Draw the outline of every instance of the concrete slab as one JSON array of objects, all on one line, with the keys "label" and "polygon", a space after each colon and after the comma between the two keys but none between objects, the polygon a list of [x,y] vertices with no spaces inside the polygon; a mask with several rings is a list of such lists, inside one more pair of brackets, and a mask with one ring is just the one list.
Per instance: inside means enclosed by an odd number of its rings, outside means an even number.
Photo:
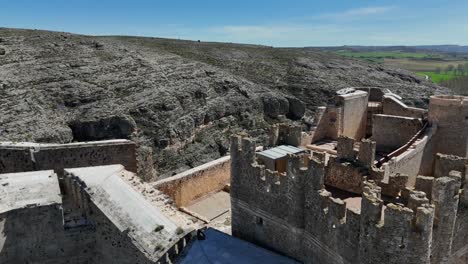
[{"label": "concrete slab", "polygon": [[51,169],[46,171],[39,171],[16,173],[0,174],[0,213],[30,206],[42,206],[62,203],[62,201],[58,179],[56,174]]},{"label": "concrete slab", "polygon": [[210,221],[214,219],[227,212],[229,212],[231,207],[230,202],[230,194],[226,192],[222,191],[207,196],[197,201],[186,208],[189,211],[201,216]]}]

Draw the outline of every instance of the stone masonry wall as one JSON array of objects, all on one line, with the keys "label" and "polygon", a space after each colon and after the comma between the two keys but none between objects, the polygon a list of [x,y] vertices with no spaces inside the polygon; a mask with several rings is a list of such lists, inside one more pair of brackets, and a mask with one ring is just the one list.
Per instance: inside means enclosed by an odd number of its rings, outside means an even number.
[{"label": "stone masonry wall", "polygon": [[455,224],[454,231],[455,229],[452,245],[451,259],[452,263],[457,264],[461,264],[468,263],[468,206],[468,164],[465,168],[465,172],[464,179],[462,179],[462,184],[464,188],[460,194],[459,198],[460,200],[458,208],[457,217]]},{"label": "stone masonry wall", "polygon": [[95,247],[95,239],[94,232],[90,231],[70,232],[65,232],[63,228],[62,215],[59,205],[45,206],[19,209],[7,212],[0,216],[0,263],[10,264],[19,263],[43,263],[47,264],[64,263],[76,264],[87,263],[93,263],[96,252]]},{"label": "stone masonry wall", "polygon": [[429,122],[434,125],[436,125],[438,129],[437,138],[437,145],[435,153],[450,154],[462,157],[468,157],[468,97],[456,96],[433,96],[430,98],[429,111]]},{"label": "stone masonry wall", "polygon": [[427,114],[427,110],[419,108],[409,107],[404,104],[404,103],[392,96],[383,96],[382,104],[383,110],[383,114],[388,115],[400,116],[418,118],[424,118]]},{"label": "stone masonry wall", "polygon": [[460,173],[465,174],[465,169],[468,164],[468,158],[466,157],[460,157],[453,155],[449,155],[437,153],[435,159],[434,177],[438,178],[439,177],[443,177],[449,175],[450,172],[454,170],[457,171],[462,172]]},{"label": "stone masonry wall", "polygon": [[186,206],[196,199],[208,193],[221,190],[230,182],[230,155],[208,163],[194,168],[169,178],[158,181],[153,186],[171,197],[174,201],[177,207],[181,207]]},{"label": "stone masonry wall", "polygon": [[326,107],[318,107],[315,119],[316,126],[313,129],[313,134],[311,142],[313,143],[325,139],[337,139],[339,132],[340,128],[341,112],[341,108],[333,105],[330,105]]},{"label": "stone masonry wall", "polygon": [[384,163],[382,167],[385,172],[385,179],[396,174],[404,174],[409,176],[409,186],[414,186],[417,175],[433,175],[434,159],[434,155],[433,151],[434,145],[434,139],[435,129],[430,127],[422,137],[409,147],[406,151]]},{"label": "stone masonry wall", "polygon": [[360,211],[348,208],[343,200],[332,197],[331,193],[324,189],[325,169],[323,163],[312,158],[305,164],[301,156],[290,155],[286,174],[282,174],[268,170],[255,162],[255,143],[248,139],[233,137],[231,144],[231,184],[232,230],[233,235],[272,249],[307,263],[429,263],[432,232],[432,222],[434,218],[434,209],[425,197],[415,196],[410,204],[411,208],[393,204],[388,204],[383,212],[383,202],[380,196],[380,188],[370,181],[363,188],[363,197]]},{"label": "stone masonry wall", "polygon": [[368,101],[368,93],[361,91],[356,91],[353,93],[336,96],[337,104],[341,109],[341,129],[338,134],[340,136],[344,136],[352,138],[356,140],[361,140],[365,136],[366,130],[367,113]]},{"label": "stone masonry wall", "polygon": [[47,144],[26,144],[0,143],[0,173],[20,172],[27,171],[54,169],[57,174],[63,175],[63,168],[71,168],[102,165],[121,164],[129,171],[136,172],[137,168],[135,153],[135,144],[128,140],[111,140],[104,141],[81,143],[75,143],[59,145]]},{"label": "stone masonry wall", "polygon": [[421,120],[413,118],[385,115],[373,115],[373,128],[372,135],[371,139],[377,142],[377,151],[387,152],[388,153],[397,149],[405,144],[421,129],[423,125]]}]

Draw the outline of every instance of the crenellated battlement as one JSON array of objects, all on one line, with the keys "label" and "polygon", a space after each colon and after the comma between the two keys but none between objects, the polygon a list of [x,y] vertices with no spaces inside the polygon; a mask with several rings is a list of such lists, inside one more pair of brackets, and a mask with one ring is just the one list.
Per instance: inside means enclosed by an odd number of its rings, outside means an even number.
[{"label": "crenellated battlement", "polygon": [[287,124],[275,124],[271,126],[269,134],[269,146],[274,146],[284,144],[295,146],[300,146],[302,142],[302,130],[301,126],[294,126]]},{"label": "crenellated battlement", "polygon": [[[445,221],[448,215],[455,217],[457,212],[450,214],[442,203],[453,204],[451,211],[458,204],[461,182],[454,171],[449,176],[435,179],[430,177],[418,177],[415,189],[405,187],[409,176],[401,174],[393,175],[384,183],[380,177],[376,182],[363,177],[360,195],[350,199],[342,198],[329,191],[325,185],[330,164],[342,160],[347,162],[359,160],[360,152],[352,152],[348,149],[354,145],[354,141],[347,139],[346,149],[339,152],[342,156],[330,159],[328,165],[321,159],[308,153],[292,154],[287,155],[287,166],[285,172],[274,171],[257,162],[255,150],[256,145],[253,140],[234,135],[231,142],[232,168],[231,179],[232,183],[233,233],[249,240],[253,240],[289,255],[297,256],[297,250],[304,246],[311,252],[303,254],[311,259],[328,263],[341,259],[344,263],[359,259],[364,263],[401,263],[411,259],[410,263],[430,263],[431,244],[447,240],[442,235],[444,230],[439,227],[433,238],[434,227]],[[287,230],[304,230],[304,245],[291,248],[296,242],[302,240],[287,233],[281,233]],[[400,202],[385,202],[383,196],[390,193],[395,197],[402,197]],[[257,225],[248,227],[243,224],[250,216]],[[279,239],[271,238],[266,234],[260,235],[261,230],[269,230],[275,228],[268,232]],[[364,142],[368,147],[365,152],[367,156],[372,149],[372,142]],[[364,167],[360,162],[352,163],[352,167]],[[389,258],[396,259],[389,262]]]},{"label": "crenellated battlement", "polygon": [[[233,234],[283,253],[306,263],[426,263],[466,263],[468,256],[468,225],[466,221],[468,214],[468,142],[467,138],[468,122],[468,96],[431,96],[428,110],[406,107],[394,93],[385,94],[380,90],[365,90],[345,89],[339,91],[334,104],[317,109],[313,127],[307,132],[302,132],[301,127],[282,124],[271,127],[269,149],[256,154],[252,146],[240,146],[245,139],[237,139],[231,167]],[[300,146],[308,150],[294,148],[294,155],[286,155],[283,151],[289,153],[287,145]],[[310,144],[301,139],[306,133],[310,136]]]}]

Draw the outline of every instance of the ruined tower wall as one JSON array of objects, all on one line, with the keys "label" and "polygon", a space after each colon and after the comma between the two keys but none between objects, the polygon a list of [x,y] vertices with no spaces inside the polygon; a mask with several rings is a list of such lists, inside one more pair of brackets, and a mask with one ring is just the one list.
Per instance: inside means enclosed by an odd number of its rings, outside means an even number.
[{"label": "ruined tower wall", "polygon": [[404,174],[409,176],[409,185],[413,187],[418,175],[432,175],[433,171],[434,153],[433,155],[434,138],[435,128],[432,127],[427,129],[426,133],[418,140],[409,147],[406,151],[383,164],[383,168],[385,172],[385,179],[396,174]]},{"label": "ruined tower wall", "polygon": [[372,135],[371,139],[377,142],[377,151],[386,152],[388,153],[397,149],[407,143],[423,126],[423,125],[421,120],[409,117],[394,116],[388,115],[382,115],[378,114],[373,116],[373,128]]},{"label": "ruined tower wall", "polygon": [[355,87],[355,89],[367,92],[369,95],[369,102],[382,102],[382,99],[384,95],[384,93],[381,88],[377,87]]},{"label": "ruined tower wall", "polygon": [[[159,255],[164,255],[164,245],[160,244],[159,252],[148,252],[146,244],[140,244],[139,236],[143,236],[143,234],[135,234],[132,230],[121,225],[127,221],[130,221],[130,215],[120,214],[118,219],[122,222],[111,221],[100,208],[94,203],[106,199],[102,197],[95,197],[94,200],[89,196],[87,188],[79,178],[71,175],[67,175],[64,181],[67,197],[71,201],[68,205],[68,210],[74,211],[74,217],[77,221],[72,220],[65,223],[66,229],[69,233],[79,232],[83,229],[88,229],[92,230],[94,254],[92,263],[99,263],[108,264],[115,263],[116,258],[121,263],[134,264],[132,263],[153,264],[159,260],[154,257],[155,253],[159,253]],[[118,206],[107,204],[110,210],[117,211],[119,210]]]},{"label": "ruined tower wall", "polygon": [[373,184],[368,184],[364,187],[363,194],[363,199],[361,205],[361,213],[360,254],[360,263],[429,263],[430,259],[430,248],[432,236],[432,225],[434,217],[434,211],[433,207],[427,204],[428,200],[424,197],[417,197],[409,203],[411,208],[389,203],[382,212],[383,202],[380,197],[380,189]]},{"label": "ruined tower wall", "polygon": [[438,126],[437,138],[437,146],[434,153],[451,154],[463,157],[468,157],[468,97],[460,96],[433,96],[430,98],[429,111],[429,122]]},{"label": "ruined tower wall", "polygon": [[313,129],[312,143],[325,139],[337,139],[341,125],[341,108],[333,105],[330,105],[326,107],[319,107],[315,119],[316,125]]},{"label": "ruined tower wall", "polygon": [[346,161],[342,161],[338,158],[330,157],[326,171],[326,176],[325,181],[327,185],[331,186],[351,192],[355,193],[360,194],[362,190],[362,183],[364,176],[368,175],[368,171],[364,168],[357,167],[353,164]]},{"label": "ruined tower wall", "polygon": [[[95,239],[93,231],[69,232],[65,232],[63,228],[62,215],[59,205],[43,206],[19,209],[7,212],[0,215],[0,252],[0,263],[94,263],[95,247]],[[24,231],[26,226],[29,232]]]},{"label": "ruined tower wall", "polygon": [[[330,197],[323,197],[318,194],[306,198],[306,193],[318,193],[323,186],[324,168],[319,166],[313,161],[309,161],[308,165],[304,164],[302,156],[290,156],[286,175],[268,170],[263,166],[254,163],[254,143],[248,139],[233,138],[231,146],[231,169],[232,173],[231,182],[232,226],[233,235],[278,251],[293,257],[303,256],[298,260],[305,261],[326,261],[321,263],[349,262],[341,256],[332,243],[322,241],[328,234],[325,230],[330,230],[331,235],[337,238],[332,241],[347,241],[350,246],[354,244],[349,240],[356,235],[358,224],[348,228],[341,225],[339,229],[329,227],[330,222],[338,223],[342,218],[342,211],[335,212],[330,208],[330,213],[318,218],[309,218],[307,217],[318,215],[307,211],[323,210],[315,207],[319,201],[330,199]],[[319,235],[316,229],[318,225],[326,227]],[[338,208],[343,205],[343,201],[337,199]],[[352,254],[357,251],[352,248],[346,251]],[[323,205],[328,205],[326,201]],[[345,235],[348,239],[344,240]],[[346,230],[342,232],[338,230]]]},{"label": "ruined tower wall", "polygon": [[452,246],[451,259],[452,263],[457,264],[461,264],[468,263],[468,221],[465,220],[468,219],[468,164],[465,169],[464,181],[462,178],[464,188],[460,194],[460,201],[458,206],[457,219],[456,219],[454,236],[452,242]]},{"label": "ruined tower wall", "polygon": [[293,146],[297,147],[302,145],[302,131],[301,126],[293,126],[286,124],[274,124],[271,128],[269,135],[269,146],[275,146],[284,144]]},{"label": "ruined tower wall", "polygon": [[[340,199],[334,198],[324,187],[325,168],[321,162],[311,159],[305,164],[301,156],[289,156],[287,174],[269,171],[255,162],[255,143],[248,139],[236,137],[231,140],[231,183],[232,229],[233,235],[277,251],[307,263],[428,263],[433,214],[432,208],[414,208],[414,211],[408,208],[395,205],[382,215],[383,202],[380,198],[380,190],[373,192],[376,197],[375,201],[363,198],[361,212],[346,208],[346,203]],[[409,258],[412,262],[400,262]],[[397,224],[401,222],[405,223],[400,228]],[[375,250],[376,245],[381,250]],[[418,256],[412,256],[415,251]]]},{"label": "ruined tower wall", "polygon": [[123,232],[116,227],[96,206],[91,203],[90,205],[90,209],[93,213],[91,218],[96,229],[96,242],[95,246],[96,250],[95,263],[112,264],[117,258],[119,263],[134,264],[132,263],[152,264],[157,263],[144,254],[145,253],[149,255],[153,252],[142,252],[142,248],[138,248],[131,242],[131,238],[126,234],[132,230],[124,230]]},{"label": "ruined tower wall", "polygon": [[382,104],[383,110],[383,114],[388,115],[400,116],[418,118],[424,118],[427,114],[427,110],[419,108],[409,107],[407,106],[402,102],[393,96],[391,96],[385,95],[387,96],[383,96]]},{"label": "ruined tower wall", "polygon": [[433,247],[431,263],[435,264],[438,263],[449,263],[451,256],[453,239],[455,230],[459,200],[459,192],[461,184],[461,174],[458,172],[449,176],[437,178],[435,179],[432,194],[432,201],[436,208],[435,212],[434,229],[433,239],[432,241]]},{"label": "ruined tower wall", "polygon": [[448,155],[437,153],[435,159],[434,177],[437,178],[441,177],[448,176],[451,171],[458,171],[464,174],[466,169],[465,170],[467,163],[468,165],[468,158],[466,157],[460,157],[452,155]]},{"label": "ruined tower wall", "polygon": [[82,143],[75,143],[58,145],[52,144],[46,144],[24,143],[17,144],[13,143],[0,143],[0,173],[18,172],[40,170],[54,169],[60,176],[63,172],[63,168],[118,164],[124,165],[128,171],[136,172],[137,168],[135,152],[135,144],[127,140],[110,140],[106,141],[102,141]]},{"label": "ruined tower wall", "polygon": [[352,138],[357,140],[361,140],[365,135],[367,116],[368,97],[368,93],[361,91],[356,91],[353,93],[336,96],[337,104],[341,109],[341,122],[340,120],[341,128],[338,134],[340,136],[344,136]]},{"label": "ruined tower wall", "polygon": [[154,184],[155,187],[171,197],[174,201],[177,207],[186,206],[196,199],[208,193],[221,190],[230,182],[230,156],[224,157],[205,164],[186,171],[177,175],[159,181]]},{"label": "ruined tower wall", "polygon": [[10,173],[14,172],[33,171],[34,169],[34,163],[32,162],[30,150],[29,148],[5,148],[0,145],[0,173]]}]

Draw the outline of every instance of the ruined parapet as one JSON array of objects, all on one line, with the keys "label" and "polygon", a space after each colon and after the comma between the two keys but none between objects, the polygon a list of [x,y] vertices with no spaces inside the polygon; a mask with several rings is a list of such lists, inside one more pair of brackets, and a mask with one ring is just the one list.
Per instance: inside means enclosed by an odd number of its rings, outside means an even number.
[{"label": "ruined parapet", "polygon": [[337,145],[337,156],[330,156],[327,163],[326,170],[325,183],[330,186],[353,193],[360,194],[362,190],[362,183],[369,175],[370,171],[368,167],[362,165],[356,158],[357,153],[354,149],[354,139],[347,137],[339,137]]},{"label": "ruined parapet", "polygon": [[341,89],[343,90],[338,91],[335,97],[335,106],[340,109],[340,118],[339,125],[338,136],[344,136],[353,138],[356,140],[360,140],[365,137],[366,131],[367,112],[368,102],[368,93],[364,91],[356,90],[353,88]]},{"label": "ruined parapet", "polygon": [[461,172],[463,175],[465,172],[465,168],[467,164],[468,166],[468,158],[466,157],[461,157],[453,155],[449,155],[438,153],[437,153],[435,158],[434,175],[435,178],[443,177],[449,175],[449,172],[453,170]]},{"label": "ruined parapet", "polygon": [[389,182],[378,182],[378,184],[382,189],[382,194],[392,197],[397,197],[402,196],[402,192],[405,190],[408,183],[409,176],[404,174],[396,173],[398,174],[391,175],[389,176],[388,181]]},{"label": "ruined parapet", "polygon": [[347,137],[340,137],[338,138],[337,147],[337,154],[338,158],[346,160],[353,160],[356,158],[356,154],[354,150],[354,144],[355,140],[351,138]]},{"label": "ruined parapet", "polygon": [[355,88],[348,88],[337,91],[334,104],[327,105],[326,107],[319,107],[315,119],[315,126],[313,129],[312,143],[325,139],[330,139],[335,140],[340,136],[350,137],[356,140],[361,140],[366,134],[367,113],[368,107],[368,93],[364,91],[353,89]]},{"label": "ruined parapet", "polygon": [[407,143],[411,138],[415,136],[418,131],[420,131],[423,126],[422,120],[416,118],[410,117],[397,116],[381,114],[373,115],[373,128],[372,135],[371,139],[377,142],[377,151],[389,153],[399,148]]},{"label": "ruined parapet", "polygon": [[382,100],[383,114],[387,115],[400,116],[418,118],[422,119],[423,118],[427,115],[427,110],[419,108],[411,107],[409,107],[403,103],[400,99],[395,97],[395,96],[388,94],[387,94],[383,96]]},{"label": "ruined parapet", "polygon": [[459,192],[461,184],[461,176],[459,172],[451,172],[449,176],[441,177],[435,179],[432,191],[432,202],[435,206],[435,212],[434,229],[432,245],[432,254],[431,263],[435,264],[438,263],[449,263],[451,252],[456,219],[459,201]]},{"label": "ruined parapet", "polygon": [[367,92],[369,95],[369,102],[382,102],[383,97],[385,93],[383,92],[381,88],[377,87],[358,87],[354,89]]},{"label": "ruined parapet", "polygon": [[156,179],[157,175],[156,176],[156,171],[154,167],[153,154],[153,149],[150,147],[141,145],[136,148],[137,170],[137,175],[144,180],[148,182],[150,182]]},{"label": "ruined parapet", "polygon": [[317,110],[314,121],[315,125],[312,129],[313,133],[311,142],[313,143],[325,139],[330,139],[334,140],[337,139],[341,126],[341,108],[333,105],[329,105],[325,107],[318,107]]},{"label": "ruined parapet", "polygon": [[269,145],[270,147],[284,144],[293,146],[297,147],[301,145],[303,136],[302,134],[302,130],[301,126],[298,126],[286,124],[275,124],[271,126],[269,134]]},{"label": "ruined parapet", "polygon": [[63,174],[63,168],[95,166],[101,165],[122,164],[128,171],[137,172],[137,164],[135,148],[135,143],[129,140],[105,140],[103,141],[87,142],[63,144],[44,144],[25,142],[21,143],[5,142],[0,142],[0,173],[13,172],[43,170],[53,169],[60,178]]},{"label": "ruined parapet", "polygon": [[462,183],[463,189],[460,196],[460,204],[468,209],[468,165],[466,165],[465,168],[465,177],[466,178],[462,179]]},{"label": "ruined parapet", "polygon": [[[333,197],[332,193],[324,189],[312,190],[306,193],[305,228],[305,235],[302,244],[306,246],[304,249],[304,255],[299,259],[307,263],[352,263],[358,259],[359,244],[356,243],[359,236],[360,228],[359,224],[360,214],[358,209],[347,208],[347,202],[339,198]],[[309,241],[316,241],[314,244]]]},{"label": "ruined parapet", "polygon": [[371,234],[372,230],[377,224],[381,222],[382,218],[382,213],[383,201],[381,198],[381,188],[371,181],[364,183],[363,191],[362,193],[360,227],[361,230],[360,235],[360,254],[361,258],[369,253],[366,251],[369,249],[371,241],[369,241],[369,237]]},{"label": "ruined parapet", "polygon": [[363,182],[369,174],[369,170],[367,168],[358,166],[354,161],[344,160],[334,157],[330,156],[326,169],[325,183],[330,186],[356,194],[360,194],[362,190],[362,184]]},{"label": "ruined parapet", "polygon": [[[64,190],[70,200],[73,207],[81,212],[81,216],[86,220],[90,213],[90,198],[86,191],[86,185],[83,181],[71,174],[66,174],[63,180],[64,186]],[[70,223],[65,220],[64,225],[65,229],[73,228],[75,223]]]},{"label": "ruined parapet", "polygon": [[222,190],[230,181],[230,156],[226,156],[193,168],[173,176],[158,181],[153,184],[153,186],[173,199],[177,207],[182,207],[187,206],[197,199],[208,193],[216,192]]},{"label": "ruined parapet", "polygon": [[462,157],[468,157],[468,133],[465,132],[468,131],[468,96],[447,96],[439,95],[430,97],[429,112],[429,123],[438,125],[437,140],[437,146],[434,153],[452,154]]},{"label": "ruined parapet", "polygon": [[[311,180],[313,184],[317,184],[316,181],[322,179],[324,175],[317,175],[323,173],[323,169],[319,168],[319,164],[312,160],[311,163],[315,163],[312,168],[304,163],[304,155],[289,155],[286,176],[282,176],[287,178],[287,197],[290,199],[287,201],[289,205],[288,216],[288,222],[292,225],[299,228],[304,228],[304,222],[305,194],[307,182]],[[318,171],[311,172],[312,169],[317,169]],[[318,179],[314,179],[316,175]]]},{"label": "ruined parapet", "polygon": [[243,137],[237,135],[231,136],[230,149],[231,160],[230,171],[231,197],[237,198],[244,195],[249,196],[249,189],[244,186],[249,186],[249,182],[254,183],[255,181],[254,175],[254,170],[251,165],[255,162],[255,150],[256,146],[255,142],[251,139]]},{"label": "ruined parapet", "polygon": [[432,192],[434,181],[434,177],[426,176],[417,176],[415,186],[415,190],[421,191],[425,193],[428,199],[432,199]]},{"label": "ruined parapet", "polygon": [[[77,223],[91,223],[95,229],[96,245],[104,253],[128,263],[156,263],[168,255],[175,256],[174,242],[192,230],[184,230],[178,231],[176,223],[166,213],[155,207],[142,195],[125,182],[123,177],[135,174],[125,170],[122,165],[109,165],[83,168],[66,169],[67,188],[72,188],[70,193],[75,205],[80,211],[85,219],[78,219]],[[108,258],[104,255],[103,259]],[[88,214],[87,211],[93,212]]]},{"label": "ruined parapet", "polygon": [[382,159],[378,162],[382,164],[381,168],[386,172],[384,178],[387,178],[391,175],[399,173],[408,175],[409,177],[408,186],[414,186],[417,175],[433,175],[433,164],[434,156],[433,152],[434,142],[434,136],[437,130],[437,128],[433,126],[422,129],[415,135],[403,146],[391,153],[387,155],[386,160]]},{"label": "ruined parapet", "polygon": [[[428,204],[429,200],[423,192],[411,191],[408,196],[408,207],[398,204],[388,204],[385,208],[381,194],[383,189],[372,181],[361,181],[362,198],[360,207],[348,206],[346,201],[333,196],[331,192],[325,189],[327,167],[320,159],[303,154],[288,156],[288,164],[286,174],[269,170],[255,161],[254,145],[251,140],[234,137],[231,151],[234,170],[231,194],[232,212],[232,229],[233,235],[273,249],[307,263],[429,263],[434,208]],[[395,175],[388,184],[395,186],[395,190],[403,189],[408,177],[404,175]],[[244,163],[237,167],[234,160]]]},{"label": "ruined parapet", "polygon": [[374,165],[375,160],[376,146],[376,142],[367,139],[363,139],[360,145],[358,157],[358,161],[361,165],[365,167],[370,168]]},{"label": "ruined parapet", "polygon": [[412,209],[399,204],[390,203],[382,213],[383,202],[380,197],[380,190],[373,182],[366,182],[364,187],[361,208],[360,256],[360,263],[429,263],[432,233],[432,224],[434,213],[433,207],[426,203],[429,201],[421,194],[414,194],[410,197]]},{"label": "ruined parapet", "polygon": [[421,191],[417,191],[413,190],[414,191],[410,191],[409,195],[408,204],[408,208],[413,209],[411,210],[416,211],[418,207],[419,207],[425,204],[429,204],[429,200],[426,196],[426,193]]}]

